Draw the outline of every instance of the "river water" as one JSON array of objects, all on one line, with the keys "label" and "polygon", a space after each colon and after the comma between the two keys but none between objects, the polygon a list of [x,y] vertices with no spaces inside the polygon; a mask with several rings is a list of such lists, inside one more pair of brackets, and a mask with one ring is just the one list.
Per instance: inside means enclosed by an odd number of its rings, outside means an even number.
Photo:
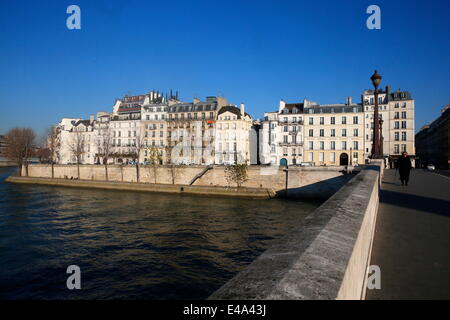
[{"label": "river water", "polygon": [[[247,265],[273,242],[285,235],[292,226],[301,224],[306,215],[314,210],[318,204],[276,199],[268,200],[253,200],[113,191],[10,184],[3,181],[14,170],[0,167],[0,299],[204,299]],[[81,270],[81,290],[69,290],[66,286],[67,275],[66,270],[69,265],[78,265]]]}]

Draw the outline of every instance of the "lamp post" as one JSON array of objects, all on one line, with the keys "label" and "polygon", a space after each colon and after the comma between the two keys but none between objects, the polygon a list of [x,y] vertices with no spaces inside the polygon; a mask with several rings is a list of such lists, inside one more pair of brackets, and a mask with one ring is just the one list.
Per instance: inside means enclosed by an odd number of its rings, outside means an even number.
[{"label": "lamp post", "polygon": [[381,81],[382,77],[377,73],[376,69],[374,73],[371,77],[371,79],[375,89],[374,92],[374,122],[373,135],[372,154],[372,158],[375,159],[379,159],[383,156],[380,153],[380,133],[379,126],[380,124],[378,120],[379,119],[378,100],[378,87]]},{"label": "lamp post", "polygon": [[285,171],[286,175],[285,176],[285,197],[287,200],[288,194],[288,175],[289,167],[287,163],[286,164],[286,168],[282,171]]},{"label": "lamp post", "polygon": [[383,119],[381,118],[379,119],[380,133],[380,153],[381,157],[385,158],[384,157],[383,147],[384,141],[382,140],[384,140],[382,132]]}]

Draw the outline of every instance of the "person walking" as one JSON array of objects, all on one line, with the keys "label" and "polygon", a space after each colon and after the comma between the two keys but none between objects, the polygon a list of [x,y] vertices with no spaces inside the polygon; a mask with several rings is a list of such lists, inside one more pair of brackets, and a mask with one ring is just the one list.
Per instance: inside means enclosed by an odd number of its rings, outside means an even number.
[{"label": "person walking", "polygon": [[407,153],[408,152],[403,152],[401,157],[399,158],[397,163],[397,167],[399,171],[400,178],[402,185],[408,185],[409,179],[410,171],[412,167],[411,161]]}]

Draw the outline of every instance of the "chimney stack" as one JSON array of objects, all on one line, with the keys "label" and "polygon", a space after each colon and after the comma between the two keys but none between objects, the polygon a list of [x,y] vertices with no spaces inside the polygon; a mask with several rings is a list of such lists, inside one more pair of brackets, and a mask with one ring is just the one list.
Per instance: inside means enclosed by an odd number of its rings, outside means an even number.
[{"label": "chimney stack", "polygon": [[92,124],[94,121],[94,114],[91,114],[90,117],[90,123]]},{"label": "chimney stack", "polygon": [[240,109],[241,117],[244,117],[245,115],[245,107],[244,103],[241,103],[240,105]]},{"label": "chimney stack", "polygon": [[284,100],[280,100],[279,107],[279,113],[283,112],[282,111],[285,107],[285,102]]},{"label": "chimney stack", "polygon": [[391,92],[391,88],[390,85],[387,85],[386,88],[386,92],[387,96],[389,96]]},{"label": "chimney stack", "polygon": [[352,105],[352,98],[353,97],[349,96],[348,95],[346,103],[348,106]]}]

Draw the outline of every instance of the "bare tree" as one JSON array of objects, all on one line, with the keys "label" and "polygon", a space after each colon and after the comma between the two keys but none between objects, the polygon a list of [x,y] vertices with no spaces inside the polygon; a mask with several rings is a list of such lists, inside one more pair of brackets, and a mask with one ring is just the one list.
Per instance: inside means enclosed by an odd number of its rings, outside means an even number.
[{"label": "bare tree", "polygon": [[85,135],[81,132],[74,132],[71,140],[69,143],[69,149],[75,158],[77,163],[77,167],[78,179],[80,179],[80,165],[82,158],[83,154],[86,152],[85,149],[86,142]]},{"label": "bare tree", "polygon": [[49,163],[50,161],[50,150],[45,146],[40,146],[34,149],[34,155],[38,158],[40,163],[44,163],[45,162]]},{"label": "bare tree", "polygon": [[151,146],[153,147],[147,149],[149,158],[150,166],[153,172],[154,181],[155,185],[157,181],[157,170],[162,161],[162,155],[160,151],[155,146]]},{"label": "bare tree", "polygon": [[143,150],[145,149],[145,139],[144,134],[139,133],[136,137],[131,154],[134,159],[136,168],[136,173],[137,183],[141,182],[140,181],[139,161]]},{"label": "bare tree", "polygon": [[173,163],[172,158],[172,147],[168,146],[165,147],[165,151],[166,165],[168,166],[171,176],[172,184],[175,184],[175,181],[177,173],[177,166]]},{"label": "bare tree", "polygon": [[5,136],[5,140],[6,146],[4,152],[4,156],[8,159],[15,162],[18,168],[18,175],[21,176],[22,174],[22,167],[25,163],[26,173],[28,177],[28,159],[32,156],[33,152],[33,146],[36,136],[35,132],[29,128],[15,128],[10,130],[9,130]]},{"label": "bare tree", "polygon": [[113,143],[111,128],[110,130],[109,126],[106,128],[100,128],[99,131],[99,136],[97,140],[97,155],[98,157],[102,157],[102,161],[105,167],[105,176],[107,182],[109,180],[108,173],[108,163],[110,156],[111,158],[112,150],[112,141]]},{"label": "bare tree", "polygon": [[54,178],[54,164],[57,160],[58,158],[58,154],[60,146],[59,133],[59,128],[55,126],[51,126],[51,127],[47,129],[46,140],[46,146],[48,158],[49,162],[50,160],[51,166],[52,178]]}]

